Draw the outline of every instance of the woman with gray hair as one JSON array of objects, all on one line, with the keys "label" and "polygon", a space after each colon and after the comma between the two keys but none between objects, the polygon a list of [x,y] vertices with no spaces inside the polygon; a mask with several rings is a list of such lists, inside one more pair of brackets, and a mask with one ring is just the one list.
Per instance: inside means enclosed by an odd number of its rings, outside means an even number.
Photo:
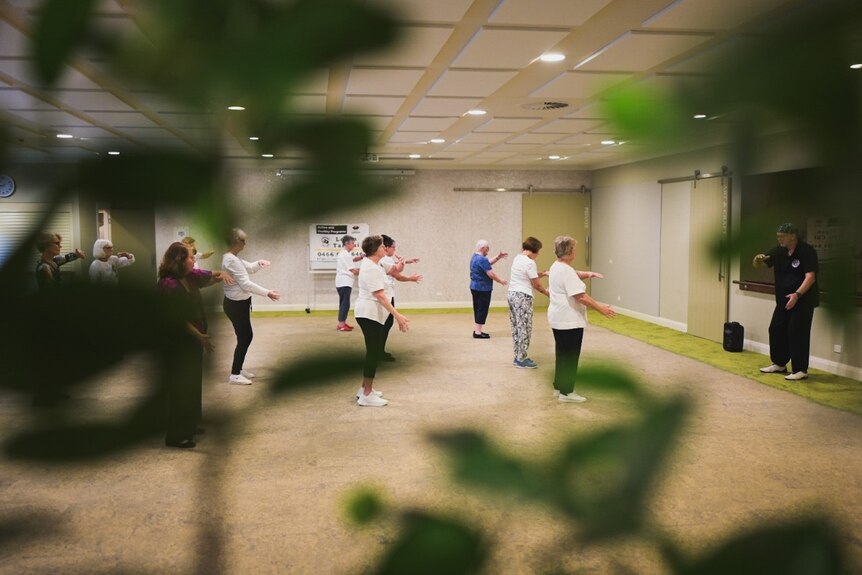
[{"label": "woman with gray hair", "polygon": [[556,361],[554,383],[554,396],[562,402],[583,402],[587,399],[574,391],[575,381],[584,332],[587,322],[587,307],[591,307],[603,315],[612,318],[617,314],[609,305],[599,303],[586,293],[586,287],[583,280],[590,278],[603,278],[602,274],[590,271],[578,272],[571,265],[575,257],[576,240],[568,236],[558,236],[555,240],[555,254],[557,259],[549,269],[549,283],[550,301],[547,313],[549,323],[554,334]]},{"label": "woman with gray hair", "polygon": [[473,335],[474,339],[487,339],[491,336],[483,331],[489,310],[494,280],[503,285],[507,285],[507,280],[501,278],[493,271],[491,266],[501,259],[507,257],[508,253],[500,251],[495,257],[490,259],[487,257],[490,249],[488,240],[481,239],[477,242],[475,250],[470,262],[470,289],[472,295],[475,325]]},{"label": "woman with gray hair", "polygon": [[105,239],[99,239],[94,242],[93,254],[94,260],[91,264],[89,270],[89,276],[92,283],[103,284],[115,286],[119,283],[119,275],[118,270],[131,265],[135,262],[135,257],[132,253],[126,252],[121,252],[115,255],[113,251],[114,247],[112,241]]},{"label": "woman with gray hair", "polygon": [[250,319],[251,306],[251,298],[253,294],[264,296],[273,301],[279,301],[280,293],[261,286],[251,281],[248,276],[271,264],[268,260],[245,261],[237,256],[246,247],[247,237],[245,232],[238,228],[232,228],[226,238],[230,249],[223,255],[222,269],[233,277],[233,285],[225,285],[224,290],[223,310],[232,323],[237,339],[229,380],[230,384],[251,385],[254,374],[243,369],[244,361],[253,338],[253,332]]}]

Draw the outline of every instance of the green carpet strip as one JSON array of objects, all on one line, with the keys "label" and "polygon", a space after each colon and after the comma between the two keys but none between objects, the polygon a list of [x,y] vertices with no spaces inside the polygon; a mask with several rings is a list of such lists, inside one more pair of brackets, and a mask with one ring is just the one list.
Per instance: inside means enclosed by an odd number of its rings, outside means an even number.
[{"label": "green carpet strip", "polygon": [[619,315],[612,320],[590,310],[588,319],[592,324],[605,328],[616,333],[642,341],[654,346],[707,364],[720,369],[812,400],[823,405],[862,415],[862,382],[814,369],[809,369],[809,379],[795,382],[785,381],[783,374],[761,374],[759,368],[770,364],[769,358],[759,353],[746,351],[732,353],[724,351],[721,344],[627,316]]}]

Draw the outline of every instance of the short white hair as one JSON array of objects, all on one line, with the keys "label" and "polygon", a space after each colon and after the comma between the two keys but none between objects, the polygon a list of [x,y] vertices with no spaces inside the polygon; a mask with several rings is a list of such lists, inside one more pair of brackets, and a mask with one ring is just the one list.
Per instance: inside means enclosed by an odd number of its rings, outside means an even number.
[{"label": "short white hair", "polygon": [[475,251],[478,252],[482,249],[488,247],[490,245],[488,241],[483,239],[479,239],[481,240],[477,241]]},{"label": "short white hair", "polygon": [[104,250],[105,246],[113,245],[111,241],[106,239],[97,239],[94,244],[93,251],[93,257],[96,259],[100,259],[107,256]]}]

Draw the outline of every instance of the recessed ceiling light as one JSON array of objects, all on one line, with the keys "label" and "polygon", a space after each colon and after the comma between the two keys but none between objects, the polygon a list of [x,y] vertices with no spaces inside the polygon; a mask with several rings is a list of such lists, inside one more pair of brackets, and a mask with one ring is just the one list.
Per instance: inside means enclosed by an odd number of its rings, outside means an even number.
[{"label": "recessed ceiling light", "polygon": [[472,109],[467,112],[468,115],[475,116],[481,116],[487,114],[487,110],[476,109]]},{"label": "recessed ceiling light", "polygon": [[862,63],[858,63],[850,66],[851,69],[862,69]]},{"label": "recessed ceiling light", "polygon": [[227,107],[228,110],[235,111],[244,111],[246,108],[242,106],[236,105],[232,105]]},{"label": "recessed ceiling light", "polygon": [[112,156],[116,156],[120,155],[120,152],[118,151],[108,151],[107,154]]},{"label": "recessed ceiling light", "polygon": [[272,154],[261,154],[261,157],[264,158],[272,158],[275,156]]},{"label": "recessed ceiling light", "polygon": [[565,55],[558,53],[547,53],[540,56],[539,59],[544,62],[557,62],[565,60]]},{"label": "recessed ceiling light", "polygon": [[57,134],[56,137],[60,139],[72,139],[74,136],[70,134]]},{"label": "recessed ceiling light", "polygon": [[445,143],[446,140],[441,138],[434,138],[430,140],[430,143],[436,144]]},{"label": "recessed ceiling light", "polygon": [[705,119],[707,116],[704,114],[696,114],[692,117],[695,119]]},{"label": "recessed ceiling light", "polygon": [[413,153],[415,154],[409,154],[408,158],[409,157],[411,159],[417,159],[421,158],[421,154],[417,154]]},{"label": "recessed ceiling light", "polygon": [[604,140],[600,142],[603,145],[613,145],[617,143],[615,140]]},{"label": "recessed ceiling light", "polygon": [[548,158],[550,160],[560,160],[561,158],[561,156],[557,155],[549,155]]},{"label": "recessed ceiling light", "polygon": [[248,139],[251,141],[258,141],[259,139],[259,137],[255,136],[250,136]]},{"label": "recessed ceiling light", "polygon": [[501,192],[505,192],[506,190],[507,189],[503,187],[500,187],[496,188],[496,191]]}]

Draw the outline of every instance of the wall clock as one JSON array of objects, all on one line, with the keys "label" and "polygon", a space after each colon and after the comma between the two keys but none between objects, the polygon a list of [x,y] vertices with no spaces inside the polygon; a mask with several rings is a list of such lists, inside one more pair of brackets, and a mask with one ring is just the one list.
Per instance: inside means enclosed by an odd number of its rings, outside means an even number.
[{"label": "wall clock", "polygon": [[0,198],[5,198],[9,197],[14,194],[16,188],[16,184],[14,180],[11,176],[5,175],[0,175]]}]

